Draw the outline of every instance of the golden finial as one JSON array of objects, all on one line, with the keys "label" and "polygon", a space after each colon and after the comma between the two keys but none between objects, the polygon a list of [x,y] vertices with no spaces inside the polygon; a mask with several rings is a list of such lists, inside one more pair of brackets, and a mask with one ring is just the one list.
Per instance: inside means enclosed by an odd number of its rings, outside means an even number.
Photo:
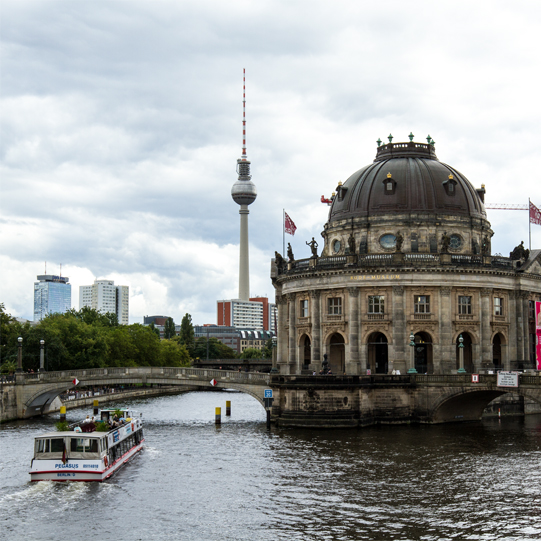
[{"label": "golden finial", "polygon": [[387,174],[387,178],[392,178],[392,174],[390,172]]}]

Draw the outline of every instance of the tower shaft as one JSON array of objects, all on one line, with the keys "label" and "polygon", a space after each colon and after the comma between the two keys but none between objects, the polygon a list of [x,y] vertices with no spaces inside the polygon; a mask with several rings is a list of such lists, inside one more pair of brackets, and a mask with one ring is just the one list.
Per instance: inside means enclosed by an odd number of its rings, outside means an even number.
[{"label": "tower shaft", "polygon": [[240,218],[240,240],[239,263],[239,299],[247,301],[249,300],[250,287],[249,278],[249,243],[248,220],[249,210],[247,205],[241,205],[239,210]]}]

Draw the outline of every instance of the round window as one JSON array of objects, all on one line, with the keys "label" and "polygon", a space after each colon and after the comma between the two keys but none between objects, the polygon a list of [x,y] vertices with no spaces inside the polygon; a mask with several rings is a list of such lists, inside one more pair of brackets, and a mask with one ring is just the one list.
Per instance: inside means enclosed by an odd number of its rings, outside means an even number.
[{"label": "round window", "polygon": [[450,236],[450,248],[456,250],[460,249],[462,245],[462,238],[458,235],[454,234]]},{"label": "round window", "polygon": [[341,247],[341,242],[339,240],[335,240],[333,244],[333,249],[335,253],[338,253],[340,251]]},{"label": "round window", "polygon": [[391,249],[395,247],[396,245],[396,239],[395,235],[391,234],[386,234],[380,238],[380,244],[383,248],[387,249]]}]

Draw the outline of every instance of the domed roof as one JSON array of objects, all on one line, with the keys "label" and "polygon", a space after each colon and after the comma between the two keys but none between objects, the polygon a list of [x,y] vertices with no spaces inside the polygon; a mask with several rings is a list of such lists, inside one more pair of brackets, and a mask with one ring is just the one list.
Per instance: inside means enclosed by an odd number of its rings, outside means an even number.
[{"label": "domed roof", "polygon": [[433,144],[407,143],[391,143],[378,147],[374,163],[361,169],[349,177],[343,185],[339,185],[330,210],[329,222],[356,217],[365,218],[372,216],[394,213],[404,214],[413,213],[461,216],[474,216],[487,219],[482,199],[485,189],[476,190],[464,175],[448,165],[438,161]]}]

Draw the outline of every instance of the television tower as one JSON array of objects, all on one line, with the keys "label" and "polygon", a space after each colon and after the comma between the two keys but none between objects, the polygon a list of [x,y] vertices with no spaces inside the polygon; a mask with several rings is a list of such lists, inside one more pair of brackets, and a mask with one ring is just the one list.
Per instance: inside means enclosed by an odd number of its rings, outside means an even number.
[{"label": "television tower", "polygon": [[246,124],[245,107],[246,103],[245,92],[245,69],[243,69],[243,117],[242,121],[243,131],[243,141],[241,158],[237,159],[237,168],[238,180],[234,184],[231,191],[232,198],[240,207],[239,211],[240,217],[240,243],[239,266],[239,299],[248,301],[250,292],[249,281],[249,253],[248,220],[249,211],[248,206],[255,201],[257,194],[256,186],[251,181],[250,166],[250,162],[247,158],[246,151]]}]

